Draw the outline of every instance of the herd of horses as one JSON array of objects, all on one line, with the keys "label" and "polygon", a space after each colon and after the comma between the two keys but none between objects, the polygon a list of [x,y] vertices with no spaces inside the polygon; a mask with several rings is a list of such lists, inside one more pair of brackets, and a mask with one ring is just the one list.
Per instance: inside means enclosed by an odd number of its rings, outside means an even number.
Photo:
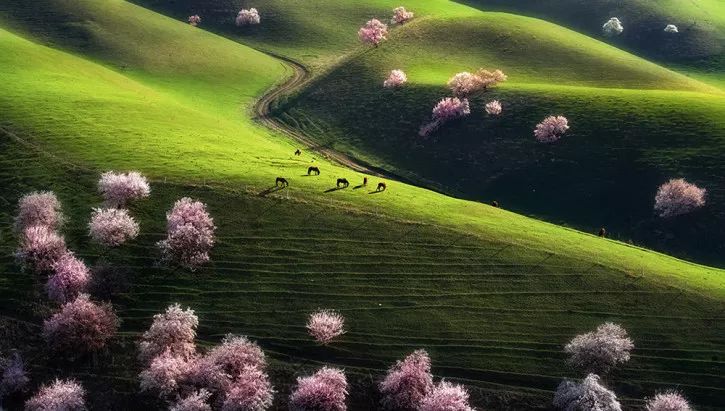
[{"label": "herd of horses", "polygon": [[[338,178],[336,182],[336,188],[340,189],[349,187],[350,183],[346,178]],[[275,186],[284,188],[289,186],[289,183],[287,179],[283,177],[277,177],[275,182]],[[320,176],[320,171],[319,167],[315,166],[309,166],[307,172],[308,177],[309,176],[313,175]],[[376,188],[376,192],[384,191],[388,188],[385,182],[379,182]],[[368,183],[368,177],[364,177],[361,187],[366,187]],[[300,155],[300,151],[298,149],[295,153],[295,155]]]}]

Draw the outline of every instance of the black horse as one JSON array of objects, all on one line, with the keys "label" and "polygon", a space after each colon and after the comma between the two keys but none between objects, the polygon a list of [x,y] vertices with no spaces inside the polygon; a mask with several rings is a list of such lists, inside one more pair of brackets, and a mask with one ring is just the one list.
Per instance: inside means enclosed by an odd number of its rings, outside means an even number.
[{"label": "black horse", "polygon": [[313,173],[316,175],[320,175],[320,170],[318,167],[314,166],[311,166],[308,168],[307,175],[311,175]]},{"label": "black horse", "polygon": [[367,186],[368,181],[368,177],[364,177],[363,182],[363,186]]},{"label": "black horse", "polygon": [[289,184],[287,180],[285,178],[281,177],[277,177],[276,179],[275,186],[279,186],[284,187],[289,186]]},{"label": "black horse", "polygon": [[336,184],[338,188],[345,188],[349,186],[349,183],[347,179],[343,178],[339,178],[338,180],[337,178],[337,184]]},{"label": "black horse", "polygon": [[599,231],[598,236],[603,238],[606,237],[607,233],[606,229],[603,226]]},{"label": "black horse", "polygon": [[301,151],[298,149],[297,149],[294,154],[297,156],[300,156],[301,155]]},{"label": "black horse", "polygon": [[491,203],[492,206],[498,208],[500,207],[499,203],[497,202],[499,201],[493,200]]},{"label": "black horse", "polygon": [[382,182],[378,183],[376,191],[385,191],[387,187],[385,182]]}]

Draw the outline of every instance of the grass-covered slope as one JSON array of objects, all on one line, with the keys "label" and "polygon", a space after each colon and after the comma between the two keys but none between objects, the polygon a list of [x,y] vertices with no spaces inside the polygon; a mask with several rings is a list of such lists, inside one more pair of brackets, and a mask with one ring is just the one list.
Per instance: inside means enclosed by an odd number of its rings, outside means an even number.
[{"label": "grass-covered slope", "polygon": [[[95,409],[138,407],[134,342],[153,314],[175,300],[196,309],[201,319],[200,339],[203,344],[217,343],[226,332],[247,334],[259,341],[272,359],[280,409],[295,377],[325,362],[342,365],[354,379],[351,409],[371,409],[376,402],[372,381],[396,358],[420,346],[431,350],[438,376],[459,379],[473,387],[475,405],[494,409],[546,407],[561,376],[574,374],[564,366],[561,346],[573,335],[608,320],[622,322],[639,346],[631,363],[607,379],[630,406],[656,390],[680,386],[700,409],[722,408],[723,343],[722,306],[725,296],[724,272],[559,227],[477,203],[460,200],[392,181],[385,193],[370,194],[370,188],[329,191],[336,177],[347,177],[355,185],[363,176],[304,153],[296,159],[292,142],[258,127],[245,115],[253,95],[281,80],[287,70],[270,58],[247,48],[120,1],[47,3],[47,13],[25,14],[17,2],[3,2],[2,25],[12,31],[0,31],[0,131],[1,243],[5,256],[0,265],[1,313],[6,332],[1,348],[20,347],[27,352],[35,385],[58,375],[80,377],[87,385]],[[11,229],[15,203],[20,195],[36,188],[57,191],[71,219],[64,231],[71,247],[90,264],[103,259],[129,271],[130,289],[114,300],[123,320],[121,338],[98,361],[69,364],[44,354],[37,328],[50,309],[41,299],[40,284],[17,266],[11,255],[17,241]],[[136,168],[153,178],[153,198],[132,208],[143,226],[141,238],[117,252],[106,253],[88,243],[84,228],[91,208],[99,203],[94,184],[100,170]],[[220,231],[210,267],[195,274],[157,268],[154,242],[163,237],[164,213],[176,198],[189,195],[206,201]],[[347,316],[350,332],[330,348],[315,346],[302,328],[306,313],[319,307],[337,308]],[[291,188],[266,197],[260,196],[279,175],[289,177]],[[94,28],[85,36],[68,35],[64,22]],[[301,177],[311,160],[323,169],[321,177]],[[108,40],[127,32],[135,43]],[[165,59],[154,59],[154,50],[170,50]]]},{"label": "grass-covered slope", "polygon": [[[725,142],[725,99],[720,92],[705,85],[584,36],[538,20],[488,12],[476,18],[422,19],[395,32],[381,47],[360,52],[327,75],[321,77],[288,104],[278,117],[292,126],[299,127],[322,144],[338,148],[373,163],[379,163],[404,176],[473,199],[488,201],[496,199],[506,207],[594,232],[604,225],[618,238],[680,255],[722,265],[723,261],[725,206],[722,154]],[[417,136],[418,128],[429,119],[431,109],[439,99],[450,94],[444,84],[455,72],[479,68],[502,68],[509,76],[508,83],[472,99],[473,113],[467,119],[446,125],[429,139]],[[673,177],[684,177],[710,190],[707,209],[683,218],[664,220],[654,217],[652,207],[657,186]],[[554,113],[568,116],[572,128],[562,142],[550,146],[536,143],[531,130],[543,118]],[[400,90],[386,90],[381,86],[389,70],[404,69],[410,82]],[[493,98],[503,101],[504,114],[496,119],[486,115],[482,106]]]},{"label": "grass-covered slope", "polygon": [[[402,220],[389,209],[368,210],[352,205],[337,208],[324,201],[303,201],[282,196],[264,198],[225,184],[206,186],[153,182],[151,198],[131,207],[143,230],[139,240],[108,253],[88,241],[85,225],[92,207],[101,203],[95,189],[96,171],[69,163],[5,134],[0,141],[2,200],[0,227],[2,255],[0,267],[0,319],[4,332],[0,349],[20,348],[29,362],[33,385],[58,377],[78,377],[88,389],[92,410],[164,409],[149,395],[139,395],[134,342],[150,322],[150,317],[173,301],[193,307],[200,318],[199,342],[203,347],[217,343],[227,331],[247,335],[261,344],[270,360],[272,380],[277,390],[275,409],[283,409],[295,377],[306,374],[325,363],[344,367],[351,381],[350,410],[375,410],[378,399],[374,385],[392,361],[423,346],[432,354],[435,375],[467,384],[475,406],[487,409],[546,409],[561,378],[578,375],[566,366],[562,346],[573,336],[608,320],[623,323],[638,346],[630,363],[607,377],[607,384],[616,390],[626,407],[634,407],[657,390],[679,387],[701,411],[722,408],[725,334],[717,324],[723,320],[723,297],[704,297],[670,279],[662,282],[658,272],[672,266],[690,280],[703,279],[710,291],[722,290],[722,272],[683,264],[659,255],[641,253],[640,264],[628,260],[625,271],[609,266],[607,252],[592,247],[588,237],[574,235],[589,245],[587,254],[555,253],[518,245],[515,233],[484,240],[475,226],[452,228],[431,223],[431,219]],[[52,189],[58,193],[69,220],[63,231],[72,249],[89,264],[108,263],[122,272],[113,283],[130,286],[112,300],[123,321],[119,338],[93,362],[82,360],[71,363],[58,356],[48,356],[39,334],[39,325],[52,307],[43,302],[42,283],[17,267],[12,256],[16,238],[11,228],[15,199],[34,189]],[[154,243],[163,237],[165,210],[183,194],[206,201],[219,229],[211,264],[195,274],[156,267],[158,255]],[[348,333],[327,348],[314,344],[304,329],[306,314],[320,307],[339,309],[347,318]],[[564,230],[552,227],[552,234],[538,234],[556,244]],[[614,247],[623,259],[631,257],[633,249]],[[529,220],[529,231],[541,225]],[[399,196],[393,192],[368,197]],[[597,239],[605,248],[612,243]],[[12,400],[3,404],[15,409]],[[481,212],[473,205],[468,212]]]},{"label": "grass-covered slope", "polygon": [[[713,73],[722,79],[722,73],[725,68],[725,3],[718,0],[683,1],[679,0],[626,0],[622,1],[604,0],[551,0],[547,1],[529,0],[510,1],[506,0],[462,0],[459,2],[489,11],[497,10],[539,17],[604,40],[617,46],[668,64],[686,67],[690,70]],[[602,25],[611,17],[618,17],[623,23],[625,30],[621,35],[607,38],[602,33]],[[673,35],[662,31],[667,24],[675,24],[680,32]]]}]

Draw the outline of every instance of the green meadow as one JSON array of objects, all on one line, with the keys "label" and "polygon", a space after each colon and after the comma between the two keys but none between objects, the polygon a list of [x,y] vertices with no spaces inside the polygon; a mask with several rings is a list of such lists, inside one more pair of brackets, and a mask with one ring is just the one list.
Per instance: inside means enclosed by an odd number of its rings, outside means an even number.
[{"label": "green meadow", "polygon": [[[547,409],[559,380],[577,375],[565,365],[564,343],[606,321],[620,322],[637,344],[631,361],[605,378],[626,406],[635,408],[657,391],[677,387],[702,411],[725,408],[724,271],[642,248],[638,244],[697,261],[722,265],[722,170],[725,100],[717,82],[692,78],[572,30],[544,21],[437,0],[410,7],[420,19],[391,32],[389,41],[374,50],[356,45],[356,28],[373,16],[388,16],[396,3],[388,1],[231,1],[128,2],[119,0],[37,1],[6,0],[0,6],[0,248],[0,322],[3,334],[0,350],[20,347],[29,363],[33,387],[57,377],[76,377],[86,385],[91,409],[164,408],[150,394],[139,395],[135,343],[154,315],[175,301],[195,309],[200,319],[199,344],[210,347],[231,331],[257,340],[270,358],[270,376],[277,390],[275,409],[284,409],[294,379],[328,363],[345,368],[351,381],[349,409],[375,409],[378,399],[374,385],[392,362],[418,347],[430,351],[436,376],[467,384],[477,409]],[[111,299],[122,320],[119,338],[98,357],[71,362],[47,355],[39,327],[54,307],[44,298],[41,283],[18,265],[13,256],[18,239],[12,228],[17,199],[29,190],[56,191],[70,219],[63,230],[70,247],[90,265],[108,263],[123,270],[126,287]],[[94,186],[101,171],[141,170],[152,182],[152,197],[131,207],[142,228],[140,238],[118,250],[107,251],[89,242],[86,226],[91,209],[102,202]],[[194,273],[159,266],[156,242],[164,237],[166,210],[183,195],[206,201],[219,231],[210,265]],[[260,49],[302,62],[314,75],[304,88],[279,103],[274,118],[324,146],[346,152],[414,184],[386,178],[387,191],[373,191],[381,176],[360,187],[364,175],[331,161],[279,131],[266,128],[253,115],[256,99],[293,76],[290,65]],[[466,120],[445,126],[431,141],[420,141],[416,133],[453,73],[480,67],[503,68],[510,81],[472,101],[475,112]],[[675,173],[709,188],[709,206],[665,227],[651,215],[655,186]],[[317,346],[303,328],[308,314],[318,308],[334,308],[345,315],[349,332],[329,347]],[[550,111],[565,112],[572,120],[572,131],[558,146],[542,148],[534,143],[531,128]],[[231,24],[237,10],[250,5],[261,9],[262,25],[242,30]],[[398,91],[382,90],[381,83],[392,67],[408,71],[409,85]],[[504,101],[504,115],[494,120],[483,115],[482,104],[494,97]],[[616,234],[611,240],[590,235],[604,223]],[[269,190],[279,175],[291,181],[289,189]],[[190,13],[203,15],[200,29],[183,22]],[[348,189],[333,190],[336,177],[351,180]],[[306,177],[310,164],[321,168],[320,177]],[[495,197],[504,208],[486,205]]]}]

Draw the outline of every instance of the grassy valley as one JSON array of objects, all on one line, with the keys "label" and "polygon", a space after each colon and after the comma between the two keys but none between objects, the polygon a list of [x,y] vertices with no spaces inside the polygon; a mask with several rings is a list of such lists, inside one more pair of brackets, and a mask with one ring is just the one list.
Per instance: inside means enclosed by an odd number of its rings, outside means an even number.
[{"label": "grassy valley", "polygon": [[[257,340],[270,359],[270,375],[277,392],[273,409],[284,409],[294,380],[326,363],[344,368],[350,380],[350,410],[374,409],[380,401],[375,385],[390,364],[418,347],[430,351],[435,376],[466,384],[477,409],[546,409],[561,378],[578,376],[567,366],[562,348],[572,337],[608,320],[623,324],[637,344],[631,361],[605,378],[626,407],[636,408],[658,390],[679,387],[699,410],[719,410],[723,403],[725,287],[724,271],[516,214],[532,214],[580,228],[606,224],[627,239],[629,224],[652,236],[640,242],[714,262],[722,244],[722,181],[718,180],[725,102],[719,90],[569,30],[539,20],[479,10],[456,3],[433,1],[414,9],[421,19],[394,32],[386,45],[370,50],[356,47],[355,29],[368,17],[388,15],[396,3],[380,0],[359,3],[263,1],[261,26],[233,31],[229,18],[248,2],[222,1],[137,2],[172,15],[168,17],[122,0],[37,1],[7,0],[0,5],[0,164],[0,229],[1,351],[19,348],[27,360],[33,388],[56,377],[77,377],[87,388],[90,409],[165,409],[151,394],[139,394],[136,342],[154,315],[175,301],[195,309],[200,318],[199,345],[209,347],[231,331]],[[17,199],[31,190],[54,190],[70,219],[62,231],[71,248],[90,265],[108,263],[120,271],[121,290],[111,299],[122,321],[119,336],[99,355],[71,362],[49,354],[40,336],[40,324],[55,307],[44,298],[41,282],[19,266],[13,255],[18,239],[12,227]],[[361,188],[364,175],[333,162],[253,118],[252,107],[263,93],[293,76],[292,67],[253,48],[269,50],[303,62],[317,76],[274,115],[323,145],[344,151],[423,185],[419,187],[387,178],[388,190],[376,193],[377,175]],[[152,196],[131,208],[141,225],[141,235],[132,243],[110,251],[91,243],[87,235],[88,215],[101,201],[95,186],[100,172],[136,168],[152,180]],[[160,266],[156,242],[164,237],[166,210],[183,195],[206,202],[219,230],[210,265],[195,273]],[[436,100],[447,93],[442,84],[454,71],[499,66],[510,75],[509,83],[473,100],[475,114],[443,129],[431,140],[421,141],[415,133]],[[681,173],[709,189],[711,205],[664,228],[650,216],[655,184],[674,173]],[[318,308],[333,308],[345,315],[349,332],[328,347],[315,344],[304,327],[307,314]],[[559,145],[543,148],[534,144],[530,128],[552,110],[566,112],[572,121],[572,131]],[[405,68],[411,82],[395,92],[380,87],[391,68]],[[482,115],[482,102],[495,97],[505,102],[504,116],[493,120]],[[206,22],[196,29],[180,20],[195,12]],[[280,191],[270,188],[278,175],[288,178],[290,187]],[[503,210],[470,200],[500,199]],[[350,188],[335,190],[335,178],[349,178]],[[305,176],[310,164],[322,168],[320,177]],[[2,405],[19,410],[23,398],[12,398]],[[701,256],[687,248],[701,240]],[[425,186],[463,197],[446,196]]]}]

